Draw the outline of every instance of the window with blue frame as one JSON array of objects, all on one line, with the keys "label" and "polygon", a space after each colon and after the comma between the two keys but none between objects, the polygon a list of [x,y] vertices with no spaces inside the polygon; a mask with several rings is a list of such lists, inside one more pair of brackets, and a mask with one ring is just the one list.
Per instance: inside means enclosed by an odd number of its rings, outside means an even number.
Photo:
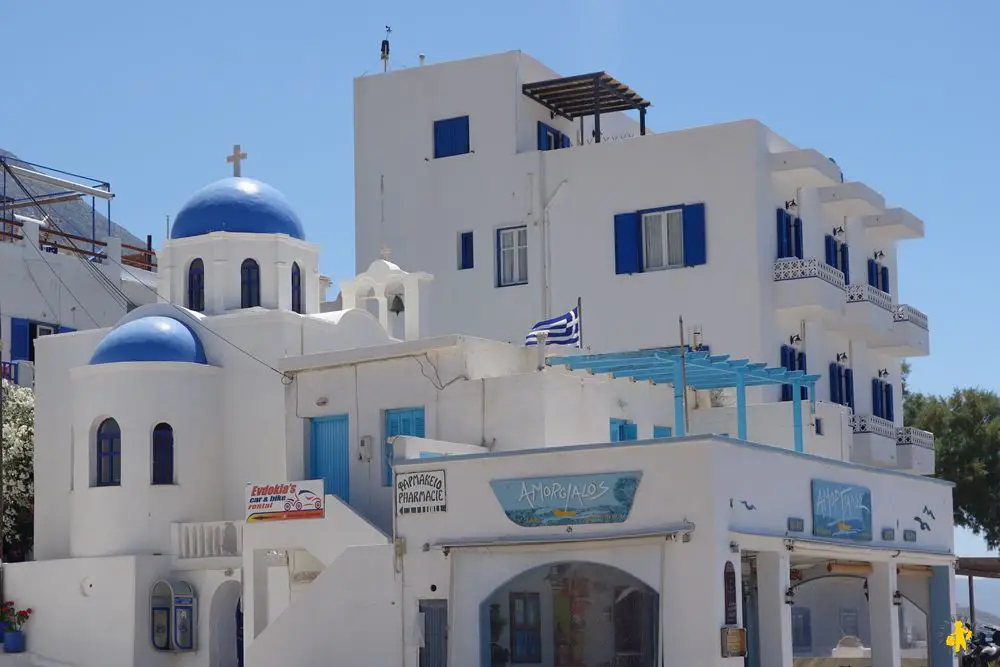
[{"label": "window with blue frame", "polygon": [[893,385],[877,378],[872,378],[872,415],[885,419],[889,421],[894,421],[894,389]]},{"label": "window with blue frame", "polygon": [[661,426],[653,425],[653,438],[667,438],[672,437],[672,427],[665,426]]},{"label": "window with blue frame", "polygon": [[204,312],[205,306],[204,261],[200,258],[195,258],[189,265],[187,280],[187,306],[190,310],[198,312]]},{"label": "window with blue frame", "polygon": [[474,254],[473,231],[459,233],[458,246],[458,270],[474,269]]},{"label": "window with blue frame", "polygon": [[563,148],[567,148],[572,146],[572,141],[569,136],[550,126],[540,121],[537,123],[537,144],[538,150],[542,151],[557,150]]},{"label": "window with blue frame", "polygon": [[698,266],[707,263],[705,204],[697,203],[656,208],[614,215],[615,268],[616,274],[632,274],[671,268]]},{"label": "window with blue frame", "polygon": [[613,418],[610,421],[610,442],[614,442],[633,441],[638,439],[637,428],[636,424],[628,420]]},{"label": "window with blue frame", "polygon": [[303,301],[301,273],[300,267],[297,263],[293,263],[291,273],[291,306],[293,312],[303,314]]},{"label": "window with blue frame", "polygon": [[867,263],[868,271],[868,284],[888,294],[891,294],[889,272],[888,267],[874,259],[868,259]]},{"label": "window with blue frame", "polygon": [[433,128],[434,154],[435,159],[471,153],[469,115],[451,118],[434,121]]},{"label": "window with blue frame", "polygon": [[496,271],[497,287],[502,287],[527,284],[528,280],[528,249],[527,226],[518,226],[498,229],[496,235]]},{"label": "window with blue frame", "polygon": [[854,398],[854,389],[853,370],[837,362],[832,362],[829,367],[830,397],[830,402],[846,406],[854,409],[855,405]]},{"label": "window with blue frame", "polygon": [[384,411],[383,465],[383,486],[392,486],[394,455],[391,439],[396,436],[402,436],[425,437],[425,412],[423,407],[415,408],[389,409]]},{"label": "window with blue frame", "polygon": [[812,651],[811,619],[811,610],[807,607],[793,606],[791,611],[792,627],[792,636],[793,652],[800,653]]},{"label": "window with blue frame", "polygon": [[254,260],[249,258],[243,261],[241,267],[241,308],[250,308],[260,306],[260,271],[258,263]]},{"label": "window with blue frame", "polygon": [[831,235],[825,235],[825,260],[826,264],[841,271],[844,275],[845,283],[850,283],[849,262],[849,249],[847,244],[840,241]]},{"label": "window with blue frame", "polygon": [[[807,372],[807,360],[806,353],[798,351],[795,347],[788,345],[781,345],[781,366],[789,371],[800,371]],[[793,398],[793,390],[794,388],[792,384],[782,384],[781,401],[791,401]],[[804,386],[800,388],[800,396],[802,400],[808,400],[808,387]]]},{"label": "window with blue frame", "polygon": [[95,450],[95,463],[96,470],[95,485],[100,487],[107,486],[121,486],[121,430],[116,420],[107,417],[99,426],[96,433]]},{"label": "window with blue frame", "polygon": [[509,597],[510,634],[510,659],[513,664],[532,664],[542,662],[541,639],[541,617],[540,594],[536,592],[510,592]]},{"label": "window with blue frame", "polygon": [[154,427],[152,437],[152,485],[174,485],[174,436],[172,427],[166,423],[159,423]]},{"label": "window with blue frame", "polygon": [[778,259],[787,258],[794,258],[803,259],[803,230],[801,218],[792,216],[786,209],[781,208],[777,210],[777,244],[778,250],[777,255]]}]

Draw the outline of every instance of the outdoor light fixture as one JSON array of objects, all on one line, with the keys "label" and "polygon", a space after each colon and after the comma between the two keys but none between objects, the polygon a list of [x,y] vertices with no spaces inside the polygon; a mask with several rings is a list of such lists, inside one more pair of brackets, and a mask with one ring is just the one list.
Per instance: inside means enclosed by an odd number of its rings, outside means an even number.
[{"label": "outdoor light fixture", "polygon": [[902,606],[902,595],[900,591],[896,590],[893,595],[893,605],[898,606]]},{"label": "outdoor light fixture", "polygon": [[793,587],[787,587],[785,594],[785,603],[789,605],[794,605],[794,601],[795,593]]},{"label": "outdoor light fixture", "polygon": [[843,362],[848,360],[848,354],[845,352],[840,352],[842,353],[837,353],[836,358],[837,363]]},{"label": "outdoor light fixture", "polygon": [[884,252],[880,250],[873,252],[873,258],[876,260],[880,260],[885,257],[884,256]]},{"label": "outdoor light fixture", "polygon": [[789,337],[789,341],[790,345],[794,345],[797,343],[801,342],[801,337],[799,334],[795,334]]},{"label": "outdoor light fixture", "polygon": [[835,236],[836,237],[845,233],[845,230],[843,226],[838,226],[833,228],[832,232],[833,236]]},{"label": "outdoor light fixture", "polygon": [[786,210],[790,210],[792,208],[797,208],[798,206],[795,200],[791,199],[792,200],[786,200],[785,203],[785,208]]},{"label": "outdoor light fixture", "polygon": [[878,377],[881,379],[889,376],[889,371],[885,368],[883,368],[878,371]]}]

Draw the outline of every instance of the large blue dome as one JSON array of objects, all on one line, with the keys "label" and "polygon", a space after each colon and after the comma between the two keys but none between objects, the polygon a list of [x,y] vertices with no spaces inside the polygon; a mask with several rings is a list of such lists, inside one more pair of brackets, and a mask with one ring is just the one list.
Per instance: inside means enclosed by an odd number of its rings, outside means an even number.
[{"label": "large blue dome", "polygon": [[181,362],[201,364],[208,364],[203,346],[199,338],[185,323],[173,318],[160,315],[150,315],[126,322],[110,332],[97,346],[90,361],[91,365],[126,362]]},{"label": "large blue dome", "polygon": [[172,239],[188,238],[221,231],[228,232],[264,234],[284,234],[303,241],[305,237],[301,222],[282,193],[267,184],[251,179],[236,177],[229,177],[211,184],[196,193],[178,213],[172,226],[170,235]]}]

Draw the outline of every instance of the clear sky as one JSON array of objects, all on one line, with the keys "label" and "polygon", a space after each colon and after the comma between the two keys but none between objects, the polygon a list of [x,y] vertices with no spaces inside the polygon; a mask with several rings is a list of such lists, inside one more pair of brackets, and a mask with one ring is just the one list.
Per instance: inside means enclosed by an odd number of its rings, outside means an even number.
[{"label": "clear sky", "polygon": [[[510,0],[506,2],[273,0],[70,1],[4,0],[0,6],[6,85],[0,101],[0,145],[27,160],[108,181],[116,193],[112,216],[140,237],[152,233],[159,248],[166,222],[196,189],[231,172],[224,158],[238,142],[249,155],[242,174],[269,182],[288,196],[304,221],[309,239],[324,245],[323,271],[336,280],[354,275],[353,134],[352,79],[381,71],[379,48],[386,24],[391,25],[392,67],[414,67],[421,52],[430,63],[520,48],[566,76],[604,69],[653,102],[647,122],[659,131],[755,117],[799,146],[815,148],[836,159],[848,178],[861,180],[926,221],[926,238],[901,247],[899,297],[930,315],[933,356],[913,361],[913,388],[942,393],[959,384],[999,389],[992,331],[999,319],[992,288],[997,284],[1000,217],[988,198],[998,184],[1000,77],[1000,4],[994,0],[845,0],[841,2],[714,0]],[[959,553],[983,550],[977,540],[959,535]],[[972,343],[984,332],[983,351]]]}]

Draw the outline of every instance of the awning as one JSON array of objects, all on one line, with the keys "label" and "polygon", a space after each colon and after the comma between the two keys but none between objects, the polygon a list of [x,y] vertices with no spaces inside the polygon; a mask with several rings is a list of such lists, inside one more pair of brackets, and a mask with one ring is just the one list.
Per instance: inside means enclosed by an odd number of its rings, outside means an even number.
[{"label": "awning", "polygon": [[687,536],[694,532],[695,524],[690,521],[649,529],[595,534],[571,533],[542,535],[538,536],[520,535],[462,539],[447,539],[425,545],[424,550],[436,549],[445,550],[467,548],[488,548],[579,543],[645,539],[654,538],[668,538],[678,535]]}]

